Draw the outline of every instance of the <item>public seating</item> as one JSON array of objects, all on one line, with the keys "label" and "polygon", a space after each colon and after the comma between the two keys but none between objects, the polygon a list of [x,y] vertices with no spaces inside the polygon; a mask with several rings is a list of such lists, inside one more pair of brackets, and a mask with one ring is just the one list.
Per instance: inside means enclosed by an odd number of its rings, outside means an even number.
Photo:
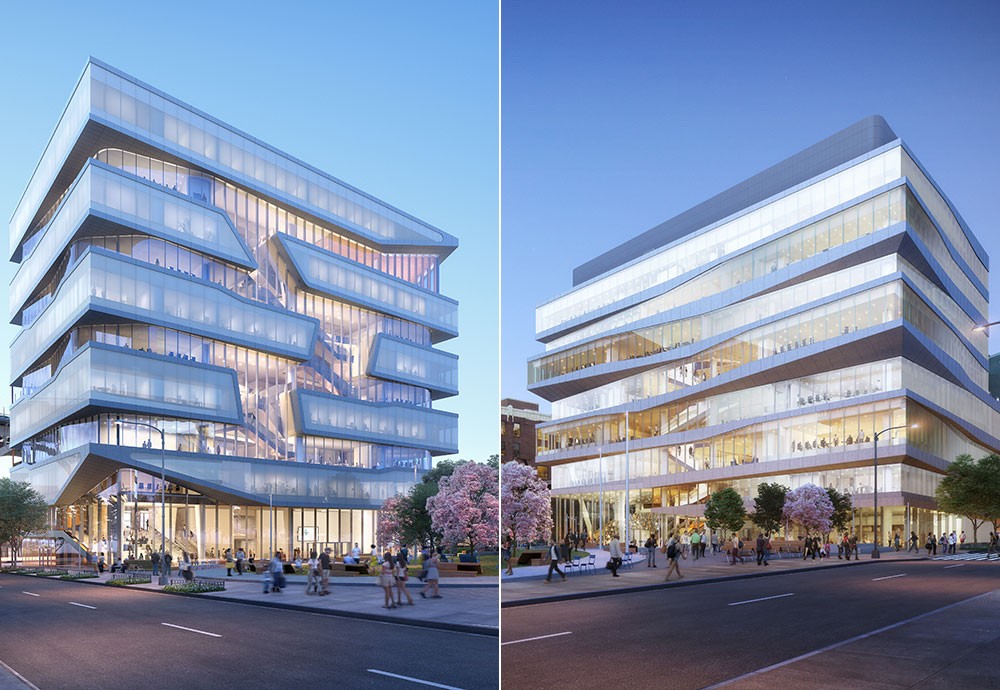
[{"label": "public seating", "polygon": [[474,576],[482,574],[482,563],[477,563],[446,562],[438,564],[438,570],[441,577],[451,577]]}]

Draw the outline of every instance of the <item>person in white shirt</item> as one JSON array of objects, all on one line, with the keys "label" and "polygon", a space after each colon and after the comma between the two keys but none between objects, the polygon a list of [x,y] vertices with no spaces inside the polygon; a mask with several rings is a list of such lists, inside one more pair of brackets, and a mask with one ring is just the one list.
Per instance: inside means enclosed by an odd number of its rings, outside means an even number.
[{"label": "person in white shirt", "polygon": [[622,562],[622,551],[619,539],[615,537],[611,539],[609,546],[609,551],[611,567],[613,577],[619,577],[618,572],[617,572]]},{"label": "person in white shirt", "polygon": [[353,548],[351,552],[351,556],[355,559],[355,563],[359,561],[361,554],[361,550],[358,544],[359,543],[355,543]]}]

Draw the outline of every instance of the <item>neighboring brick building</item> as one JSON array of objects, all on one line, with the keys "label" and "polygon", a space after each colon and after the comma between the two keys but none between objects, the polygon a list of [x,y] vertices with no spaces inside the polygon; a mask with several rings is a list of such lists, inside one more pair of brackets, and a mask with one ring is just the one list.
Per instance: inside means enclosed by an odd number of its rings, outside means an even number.
[{"label": "neighboring brick building", "polygon": [[541,412],[537,404],[514,399],[502,399],[501,404],[501,462],[507,462],[515,460],[535,467],[546,481],[550,480],[548,467],[539,467],[535,466],[536,450],[536,435],[535,428],[538,423],[549,421],[552,416]]}]

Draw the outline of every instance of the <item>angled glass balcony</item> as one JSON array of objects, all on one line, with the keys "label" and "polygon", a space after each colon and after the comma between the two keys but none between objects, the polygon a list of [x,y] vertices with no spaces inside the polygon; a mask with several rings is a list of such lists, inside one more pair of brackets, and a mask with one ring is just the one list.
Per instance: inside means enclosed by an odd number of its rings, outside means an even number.
[{"label": "angled glass balcony", "polygon": [[[283,203],[300,208],[359,237],[384,246],[432,246],[446,255],[457,246],[457,239],[250,136],[100,62],[90,60],[11,220],[10,249],[16,261],[20,245],[64,164],[80,144],[81,132],[92,123],[147,143],[247,188],[257,190]],[[105,135],[102,143],[111,144],[114,137]]]},{"label": "angled glass balcony", "polygon": [[458,305],[456,301],[348,260],[285,234],[277,232],[274,245],[307,289],[365,308],[399,317],[431,328],[432,342],[438,342],[457,336],[457,319]]},{"label": "angled glass balcony", "polygon": [[346,439],[429,450],[434,455],[457,453],[457,432],[458,416],[452,413],[396,403],[374,403],[297,389],[291,396],[293,424],[298,434]]},{"label": "angled glass balcony", "polygon": [[437,399],[458,394],[458,356],[453,354],[417,345],[409,341],[379,333],[374,340],[367,370],[369,376],[390,380],[430,389],[432,399]]},{"label": "angled glass balcony", "polygon": [[121,232],[121,228],[161,238],[252,270],[256,268],[257,264],[245,243],[226,215],[217,209],[199,204],[164,187],[134,177],[98,161],[90,160],[33,246],[31,252],[24,257],[11,285],[10,298],[12,315],[18,313],[43,276],[50,270],[74,238],[82,234]]},{"label": "angled glass balcony", "polygon": [[86,408],[127,410],[131,413],[163,415],[228,423],[241,423],[242,413],[236,376],[232,370],[175,358],[92,343],[83,348],[57,372],[55,376],[32,396],[23,398],[11,408],[11,443],[19,443]]},{"label": "angled glass balcony", "polygon": [[96,311],[122,320],[163,326],[303,361],[310,357],[319,324],[315,319],[245,299],[217,285],[177,272],[143,263],[103,249],[90,247],[69,271],[50,303],[30,326],[22,330],[12,344],[12,377],[18,377],[88,311]]}]

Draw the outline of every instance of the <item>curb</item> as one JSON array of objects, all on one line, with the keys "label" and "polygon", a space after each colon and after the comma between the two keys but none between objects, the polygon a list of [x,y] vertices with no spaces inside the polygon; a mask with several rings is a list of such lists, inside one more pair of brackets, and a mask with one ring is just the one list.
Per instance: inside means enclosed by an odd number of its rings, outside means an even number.
[{"label": "curb", "polygon": [[[240,604],[268,608],[289,610],[328,616],[387,623],[485,636],[495,637],[499,638],[499,627],[482,626],[415,619],[401,619],[386,615],[354,612],[335,609],[318,609],[302,605],[246,600],[233,597],[215,596],[207,597],[201,594],[177,592],[170,592],[154,589],[123,587],[115,588],[171,596],[175,596]],[[114,587],[104,582],[95,582],[84,579],[64,582],[73,582],[95,586]],[[36,576],[7,573],[6,574],[38,579]],[[40,578],[46,580],[58,580],[58,578]]]},{"label": "curb", "polygon": [[[571,593],[501,602],[501,609],[532,605],[644,592],[740,580],[744,580],[804,573],[820,570],[835,569],[883,563],[888,561],[871,559],[863,561],[855,561],[848,563],[833,564],[768,572],[757,572],[684,581],[665,582],[657,584],[642,585],[610,590],[601,590]],[[895,558],[891,562],[913,562],[929,560],[923,557],[915,558]]]}]

